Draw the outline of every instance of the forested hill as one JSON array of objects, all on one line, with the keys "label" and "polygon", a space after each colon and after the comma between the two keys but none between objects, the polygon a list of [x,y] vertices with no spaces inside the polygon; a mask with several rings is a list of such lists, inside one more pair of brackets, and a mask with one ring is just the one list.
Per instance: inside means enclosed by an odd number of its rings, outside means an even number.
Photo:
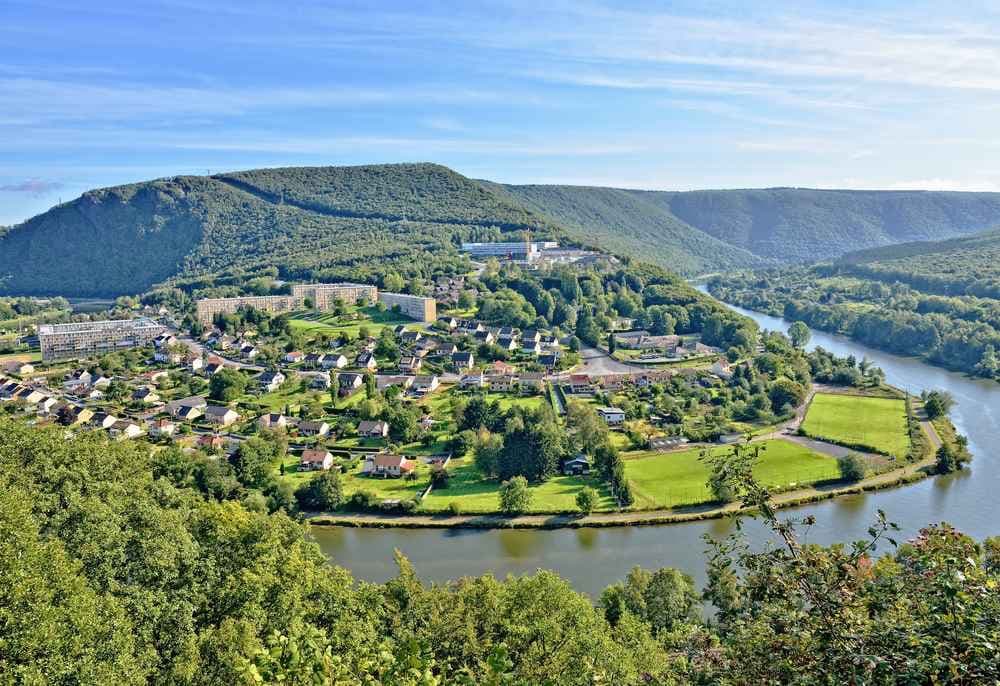
[{"label": "forested hill", "polygon": [[226,271],[275,268],[286,278],[369,278],[390,269],[407,276],[428,276],[437,264],[447,262],[452,269],[467,264],[454,247],[463,240],[497,240],[507,233],[530,229],[537,237],[561,236],[559,227],[480,184],[436,164],[409,164],[334,168],[298,168],[259,170],[207,177],[177,177],[92,191],[10,229],[0,240],[0,293],[83,295],[113,295],[139,292],[171,278],[190,278]]},{"label": "forested hill", "polygon": [[778,188],[755,190],[717,190],[682,192],[634,192],[666,209],[681,221],[729,244],[747,249],[760,256],[788,262],[811,262],[838,257],[847,251],[910,241],[947,239],[982,231],[1000,223],[1000,193],[973,193],[906,191],[866,191]]},{"label": "forested hill", "polygon": [[92,191],[0,233],[0,294],[55,294],[71,296],[105,296],[140,292],[165,281],[191,281],[222,272],[230,272],[234,283],[247,273],[270,268],[285,278],[372,279],[390,269],[413,279],[468,266],[455,247],[463,240],[510,240],[530,231],[532,236],[581,243],[650,262],[685,275],[786,262],[833,259],[852,249],[910,241],[958,237],[1000,224],[1000,194],[786,190],[666,192],[559,186],[508,186],[473,180],[434,163],[365,166],[262,169],[206,177],[182,176]]},{"label": "forested hill", "polygon": [[599,245],[612,252],[635,255],[688,275],[738,268],[766,266],[769,261],[753,254],[744,248],[733,246],[690,226],[673,215],[668,208],[633,191],[611,188],[571,186],[525,185],[518,186],[509,185],[500,187],[528,207],[562,225],[582,240]]}]

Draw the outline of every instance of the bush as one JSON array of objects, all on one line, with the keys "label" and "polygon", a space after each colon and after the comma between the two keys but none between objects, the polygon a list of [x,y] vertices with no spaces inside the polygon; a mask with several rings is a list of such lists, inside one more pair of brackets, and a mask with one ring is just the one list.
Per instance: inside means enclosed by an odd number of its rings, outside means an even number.
[{"label": "bush", "polygon": [[531,503],[532,495],[528,487],[528,483],[526,478],[522,476],[515,476],[501,484],[499,491],[500,510],[507,514],[517,514],[523,512],[529,508]]},{"label": "bush", "polygon": [[462,510],[460,503],[456,501],[452,501],[448,504],[447,509],[448,513],[454,516],[460,515]]},{"label": "bush", "polygon": [[379,508],[379,499],[375,494],[369,491],[361,490],[353,493],[348,501],[348,506],[352,509],[360,511],[370,511]]},{"label": "bush", "polygon": [[580,490],[576,496],[576,503],[582,515],[589,515],[593,510],[597,503],[598,495],[594,488],[587,486]]},{"label": "bush", "polygon": [[859,481],[864,478],[867,470],[867,466],[863,457],[854,453],[849,453],[838,458],[838,462],[841,478],[847,481]]},{"label": "bush", "polygon": [[442,467],[438,467],[433,470],[431,474],[431,483],[435,489],[445,489],[448,487],[450,479],[450,472],[446,469]]},{"label": "bush", "polygon": [[332,470],[324,472],[300,486],[294,493],[300,509],[310,511],[329,511],[337,509],[344,503],[344,495],[339,470]]}]

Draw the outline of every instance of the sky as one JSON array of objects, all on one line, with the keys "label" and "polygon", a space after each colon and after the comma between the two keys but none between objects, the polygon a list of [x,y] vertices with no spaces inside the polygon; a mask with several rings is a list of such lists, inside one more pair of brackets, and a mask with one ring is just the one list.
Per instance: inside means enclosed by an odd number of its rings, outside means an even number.
[{"label": "sky", "polygon": [[200,174],[258,167],[436,161],[469,176],[511,183],[563,183],[675,190],[777,186],[1000,191],[1000,2],[716,2],[611,3],[583,1],[431,2],[255,2],[251,0],[1,1],[0,15],[0,225],[14,224],[89,189],[182,174]]}]

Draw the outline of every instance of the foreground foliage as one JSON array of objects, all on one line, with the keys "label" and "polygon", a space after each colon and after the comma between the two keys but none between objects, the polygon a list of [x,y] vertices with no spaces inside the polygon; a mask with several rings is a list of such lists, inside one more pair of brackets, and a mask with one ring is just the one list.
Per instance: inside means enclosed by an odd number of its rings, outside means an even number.
[{"label": "foreground foliage", "polygon": [[397,577],[382,585],[355,582],[346,570],[329,565],[300,525],[284,514],[253,513],[234,501],[212,502],[168,473],[154,480],[148,448],[85,435],[68,442],[61,433],[0,422],[0,650],[0,676],[12,683],[93,684],[538,684],[985,683],[1000,677],[996,646],[1000,636],[1000,542],[991,539],[981,546],[945,525],[930,528],[892,554],[875,559],[872,552],[889,542],[892,526],[880,520],[867,542],[829,548],[800,544],[792,525],[779,521],[767,506],[769,494],[749,477],[751,466],[740,451],[720,458],[734,489],[769,521],[783,547],[754,552],[736,538],[713,547],[705,596],[718,608],[717,620],[706,624],[697,613],[699,595],[690,578],[673,569],[637,570],[603,594],[598,608],[550,571],[501,581],[485,575],[427,587],[402,556]]}]

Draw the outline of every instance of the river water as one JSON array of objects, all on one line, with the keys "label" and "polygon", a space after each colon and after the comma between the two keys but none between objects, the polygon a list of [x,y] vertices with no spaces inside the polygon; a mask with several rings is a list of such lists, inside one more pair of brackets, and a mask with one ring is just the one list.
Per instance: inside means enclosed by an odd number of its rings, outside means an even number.
[{"label": "river water", "polygon": [[[406,554],[426,581],[442,581],[462,576],[489,573],[501,576],[551,569],[568,579],[576,589],[596,597],[604,587],[624,577],[634,565],[652,568],[674,566],[694,576],[699,585],[704,581],[705,535],[718,539],[735,532],[734,522],[730,518],[672,525],[590,529],[496,531],[450,530],[361,529],[313,526],[312,534],[333,562],[349,569],[360,579],[382,582],[394,574],[393,552],[396,548]],[[977,538],[1000,534],[1000,460],[996,457],[1000,438],[1000,384],[972,379],[910,358],[900,357],[863,346],[844,337],[813,330],[810,347],[820,346],[839,355],[866,356],[885,371],[887,382],[916,394],[925,389],[947,389],[957,400],[951,416],[959,432],[967,436],[974,459],[969,469],[956,475],[931,478],[909,486],[863,495],[846,497],[783,511],[784,516],[814,515],[817,523],[803,534],[809,541],[824,544],[863,538],[879,508],[902,527],[902,538],[910,537],[923,525],[946,521]],[[755,546],[765,546],[774,539],[755,522],[746,520],[743,532]],[[788,325],[784,320],[733,307],[737,311],[756,320],[762,328],[785,331]]]}]

